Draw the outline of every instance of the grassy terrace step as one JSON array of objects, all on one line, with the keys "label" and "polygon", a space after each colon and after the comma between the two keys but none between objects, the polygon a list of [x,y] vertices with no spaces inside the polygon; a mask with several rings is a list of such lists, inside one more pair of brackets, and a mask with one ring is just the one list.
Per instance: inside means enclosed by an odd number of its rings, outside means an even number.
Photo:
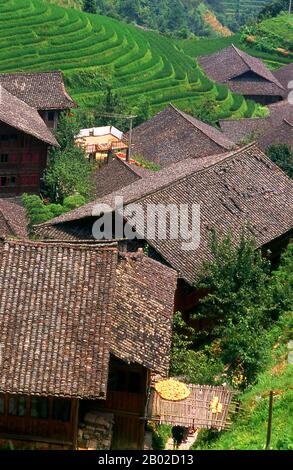
[{"label": "grassy terrace step", "polygon": [[68,90],[81,106],[92,107],[98,100],[101,92],[95,82],[101,73],[101,67],[109,72],[114,89],[120,92],[131,103],[135,104],[138,98],[143,95],[149,98],[154,112],[163,107],[170,101],[186,106],[197,103],[208,97],[218,100],[222,112],[228,116],[240,116],[254,112],[255,108],[212,83],[202,72],[191,54],[182,50],[182,44],[166,38],[154,32],[145,31],[110,18],[94,15],[90,15],[74,9],[64,9],[52,3],[41,0],[0,0],[0,72],[62,70],[67,82]]}]

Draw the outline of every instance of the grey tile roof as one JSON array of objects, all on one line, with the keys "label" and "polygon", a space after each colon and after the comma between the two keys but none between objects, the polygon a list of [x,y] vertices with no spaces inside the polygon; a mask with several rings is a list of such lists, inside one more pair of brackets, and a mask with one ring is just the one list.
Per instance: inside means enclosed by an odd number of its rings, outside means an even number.
[{"label": "grey tile roof", "polygon": [[83,246],[15,241],[6,241],[0,251],[0,339],[2,359],[0,366],[0,392],[91,398],[105,398],[107,383],[114,285],[112,281],[115,276],[117,249],[92,246]]},{"label": "grey tile roof", "polygon": [[59,146],[58,142],[39,114],[38,111],[7,91],[4,87],[0,85],[0,120],[10,126],[34,137],[39,140],[54,146]]},{"label": "grey tile roof", "polygon": [[195,158],[218,153],[225,152],[236,147],[233,141],[232,142],[217,129],[204,123],[181,111],[171,104],[166,109],[161,112],[148,121],[133,129],[133,155],[141,155],[147,160],[158,164],[162,168],[188,158]]},{"label": "grey tile roof", "polygon": [[285,120],[293,123],[293,105],[288,102],[285,100],[269,106],[270,114],[267,118],[253,118],[233,120],[220,120],[220,125],[223,132],[230,138],[239,144],[246,136],[253,135],[255,140],[266,134],[272,133],[272,135],[276,136],[275,130],[281,126]]},{"label": "grey tile roof", "polygon": [[173,270],[145,257],[143,253],[118,255],[117,243],[80,242],[76,243],[21,241],[6,240],[0,243],[0,337],[1,351],[0,374],[0,392],[47,396],[57,396],[90,399],[101,399],[106,398],[110,352],[120,359],[139,364],[157,373],[168,374],[177,273]]},{"label": "grey tile roof", "polygon": [[[231,230],[235,243],[247,224],[256,238],[257,246],[262,246],[283,235],[291,230],[293,226],[293,182],[253,144],[224,156],[214,158],[210,165],[191,168],[196,160],[186,161],[163,170],[165,175],[160,183],[157,179],[163,171],[152,177],[131,185],[98,201],[113,206],[116,195],[125,196],[124,205],[134,202],[141,205],[144,211],[149,204],[188,204],[201,204],[201,237],[199,249],[194,252],[182,251],[182,239],[172,240],[146,240],[172,268],[176,269],[187,282],[193,283],[201,268],[203,261],[210,258],[209,241],[210,230],[215,229],[221,234],[226,234]],[[57,219],[51,223],[59,224],[59,230],[66,232],[67,226],[66,220],[79,225],[79,220],[88,217],[88,222],[91,228],[94,220],[91,216],[95,202]],[[43,232],[47,229],[49,235],[52,225],[48,224],[39,227]],[[180,166],[185,167],[179,174]]]},{"label": "grey tile roof", "polygon": [[[233,45],[207,56],[203,56],[198,58],[200,64],[208,76],[213,80],[219,83],[227,83],[232,91],[248,95],[277,95],[284,96],[286,93],[282,85],[269,69],[265,65],[261,60],[250,55],[242,51]],[[248,72],[252,72],[260,77],[262,80],[258,82],[250,77],[242,80],[234,80]]]},{"label": "grey tile roof", "polygon": [[174,296],[177,284],[177,272],[145,256],[138,256],[134,254],[121,255],[117,269],[115,307],[112,322],[112,345],[111,352],[116,356],[128,362],[141,364],[151,370],[166,376],[168,375],[173,324],[174,304]]},{"label": "grey tile roof", "polygon": [[135,182],[118,190],[108,194],[101,198],[87,204],[77,209],[46,222],[35,227],[36,232],[44,236],[49,235],[51,228],[63,223],[81,219],[92,216],[93,210],[96,204],[100,202],[114,206],[115,198],[117,196],[123,197],[124,203],[128,204],[164,188],[168,187],[175,182],[193,173],[225,159],[230,153],[212,155],[207,157],[191,159],[187,159],[179,163],[169,166],[147,178]]},{"label": "grey tile roof", "polygon": [[149,176],[154,172],[145,169],[134,164],[128,163],[121,159],[117,157],[111,157],[108,163],[103,165],[101,169],[96,172],[96,194],[97,198],[102,197],[107,194],[120,189],[130,184],[135,181],[139,180],[144,177]]},{"label": "grey tile roof", "polygon": [[[293,81],[293,62],[291,62],[291,63],[273,71],[273,74],[276,78],[282,85],[285,89],[289,91],[288,87],[289,83],[289,82]],[[292,86],[291,89],[292,91]]]},{"label": "grey tile roof", "polygon": [[270,129],[261,136],[258,140],[258,145],[265,151],[269,146],[279,144],[286,144],[291,146],[293,152],[293,119],[291,123],[290,121],[284,120],[279,126],[274,129]]},{"label": "grey tile roof", "polygon": [[30,106],[39,110],[48,110],[52,109],[59,110],[65,110],[76,106],[72,99],[65,90],[62,73],[58,71],[54,71],[52,72],[15,73],[7,74],[0,74],[0,85],[4,86],[10,93],[25,102]]},{"label": "grey tile roof", "polygon": [[13,203],[6,199],[0,199],[0,238],[4,239],[8,237],[13,237],[25,239],[28,237],[27,230],[27,222],[26,213],[25,209],[18,204]]}]

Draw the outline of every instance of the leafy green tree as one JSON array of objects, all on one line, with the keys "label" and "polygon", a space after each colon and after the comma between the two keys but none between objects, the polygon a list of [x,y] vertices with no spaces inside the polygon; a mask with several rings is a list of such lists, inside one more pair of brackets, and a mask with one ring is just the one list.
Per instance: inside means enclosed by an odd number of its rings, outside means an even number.
[{"label": "leafy green tree", "polygon": [[216,126],[219,120],[219,105],[217,104],[212,100],[208,99],[204,99],[199,103],[191,107],[191,114],[196,118],[202,121],[203,122],[213,126]]},{"label": "leafy green tree", "polygon": [[276,145],[272,145],[267,149],[267,153],[268,157],[282,169],[289,177],[293,179],[293,153],[290,145],[282,144],[278,144]]},{"label": "leafy green tree", "polygon": [[211,245],[212,261],[204,263],[202,273],[195,288],[208,289],[208,295],[201,300],[194,314],[195,319],[204,319],[210,326],[207,332],[195,334],[195,342],[208,335],[211,340],[218,339],[221,359],[228,369],[227,373],[232,377],[242,377],[238,385],[242,385],[253,382],[266,359],[265,337],[266,329],[271,325],[271,300],[269,290],[269,275],[270,263],[256,248],[254,239],[247,237],[243,233],[237,246],[233,244],[231,235],[220,241],[214,232],[211,239]]},{"label": "leafy green tree", "polygon": [[97,13],[97,5],[96,0],[83,0],[83,10],[88,13],[93,13],[93,14]]},{"label": "leafy green tree", "polygon": [[93,174],[94,168],[93,164],[89,162],[81,148],[76,147],[72,147],[62,151],[58,151],[54,153],[54,158],[50,160],[48,167],[46,171],[44,180],[51,200],[62,203],[65,198],[74,194],[77,193],[84,197],[87,201],[93,198],[95,186]]},{"label": "leafy green tree", "polygon": [[223,382],[224,366],[217,353],[215,345],[205,347],[200,350],[195,350],[194,340],[195,330],[186,323],[183,318],[181,313],[177,312],[174,317],[173,332],[172,350],[170,372],[171,376],[182,377],[190,383],[199,384],[217,384]]},{"label": "leafy green tree", "polygon": [[273,302],[273,308],[274,316],[276,319],[283,313],[287,311],[293,311],[293,246],[293,242],[291,242],[288,247],[286,251],[282,254],[281,261],[278,269],[273,272],[270,285]]}]

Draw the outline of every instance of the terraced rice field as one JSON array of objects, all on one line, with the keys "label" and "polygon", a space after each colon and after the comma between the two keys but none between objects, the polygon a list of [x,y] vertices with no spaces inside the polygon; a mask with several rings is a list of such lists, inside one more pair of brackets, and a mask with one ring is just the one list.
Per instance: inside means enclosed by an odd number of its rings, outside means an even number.
[{"label": "terraced rice field", "polygon": [[265,5],[272,2],[272,0],[220,0],[224,8],[225,14],[228,20],[233,20],[236,14],[245,15],[250,14],[256,16]]},{"label": "terraced rice field", "polygon": [[208,55],[230,46],[232,44],[251,55],[261,58],[267,65],[270,69],[276,69],[292,61],[290,57],[286,57],[276,53],[272,53],[261,51],[252,46],[247,45],[241,41],[240,34],[233,34],[235,35],[225,38],[209,39],[209,38],[185,40],[177,40],[176,42],[178,47],[183,50],[183,52],[191,57],[195,58],[202,55]]},{"label": "terraced rice field", "polygon": [[170,101],[184,108],[191,104],[195,104],[206,98],[216,99],[220,105],[223,116],[252,116],[255,112],[255,106],[232,94],[209,80],[197,65],[196,61],[176,47],[173,42],[153,32],[147,32],[115,20],[97,15],[91,15],[72,9],[64,9],[51,3],[39,0],[0,0],[0,72],[62,70],[67,80],[69,91],[80,106],[94,107],[98,100],[101,92],[96,84],[102,70],[110,76],[114,88],[127,98],[130,104],[135,104],[138,98],[143,95],[148,98],[154,111],[161,109]]}]

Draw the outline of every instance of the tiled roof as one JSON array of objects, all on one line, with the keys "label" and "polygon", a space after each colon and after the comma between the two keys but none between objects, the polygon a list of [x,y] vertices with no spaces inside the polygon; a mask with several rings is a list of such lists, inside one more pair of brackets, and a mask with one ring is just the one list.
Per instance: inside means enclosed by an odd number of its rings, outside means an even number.
[{"label": "tiled roof", "polygon": [[129,255],[123,257],[117,268],[116,295],[112,329],[112,351],[114,355],[128,362],[142,364],[147,368],[163,375],[168,375],[170,354],[174,308],[174,295],[177,283],[177,272],[145,256]]},{"label": "tiled roof", "polygon": [[31,107],[10,93],[0,85],[0,120],[10,126],[34,137],[41,141],[55,146],[59,146],[58,142],[39,114],[37,110]]},{"label": "tiled roof", "polygon": [[27,223],[26,212],[24,208],[17,204],[13,203],[6,199],[0,199],[0,238],[15,237],[19,238],[26,239],[28,235],[27,232]]},{"label": "tiled roof", "polygon": [[228,137],[232,139],[239,144],[245,139],[245,137],[251,136],[255,140],[265,131],[270,128],[270,121],[266,118],[244,118],[240,119],[234,119],[220,120],[220,125],[222,130]]},{"label": "tiled roof", "polygon": [[[117,192],[103,198],[97,202],[109,204],[112,208],[116,195],[125,196],[124,205],[134,202],[141,205],[145,211],[148,204],[188,204],[201,204],[201,237],[199,249],[194,252],[181,250],[183,239],[171,240],[146,240],[172,268],[176,269],[187,282],[193,283],[201,268],[203,261],[210,258],[209,239],[210,230],[215,229],[221,234],[226,234],[231,231],[236,241],[247,224],[256,238],[257,246],[262,246],[283,235],[291,230],[293,226],[293,182],[253,144],[216,159],[206,167],[191,169],[193,160],[176,165],[178,176],[168,174],[169,167],[164,171],[165,175],[160,184],[155,178],[152,186],[152,179],[160,176],[161,172],[150,178],[131,185]],[[71,221],[89,217],[88,223],[92,226],[94,218],[89,218],[96,203],[92,203],[55,220],[59,224],[59,229],[66,231],[67,227],[66,220]],[[179,173],[180,166],[185,166],[185,172]],[[42,225],[40,229],[45,230],[46,226]],[[190,166],[187,172],[187,162]],[[47,225],[49,232],[51,227]]]},{"label": "tiled roof", "polygon": [[[285,93],[283,86],[261,60],[249,55],[232,45],[227,48],[221,50],[208,56],[203,56],[198,59],[200,64],[208,76],[215,81],[219,83],[228,83],[231,90],[237,92],[248,95],[278,95],[283,96]],[[239,80],[234,80],[238,77],[251,71],[263,79],[260,83],[250,78]]]},{"label": "tiled roof", "polygon": [[62,73],[58,71],[52,71],[54,72],[24,73],[0,74],[0,85],[4,86],[10,93],[25,102],[30,106],[39,110],[65,110],[76,106],[72,99],[67,93],[65,89],[63,80]]},{"label": "tiled roof", "polygon": [[291,91],[293,87],[289,88],[291,89],[289,90],[288,86],[291,81],[293,81],[293,62],[291,62],[291,63],[273,71],[273,74],[276,78],[282,85],[285,89],[286,90]]},{"label": "tiled roof", "polygon": [[0,375],[0,392],[35,395],[101,399],[106,397],[110,351],[124,361],[138,363],[158,373],[164,374],[168,373],[177,273],[171,269],[145,257],[141,254],[124,254],[118,262],[118,249],[115,243],[80,242],[76,243],[17,241],[6,241],[0,244],[0,338],[1,352]]},{"label": "tiled roof", "polygon": [[226,137],[218,130],[180,111],[171,104],[166,109],[161,112],[148,121],[135,128],[133,131],[132,143],[133,141],[133,155],[141,155],[147,160],[159,164],[162,168],[188,158],[195,158],[223,152],[236,148],[235,144]]},{"label": "tiled roof", "polygon": [[293,123],[293,106],[287,101],[285,100],[269,106],[270,114],[268,117],[262,118],[254,118],[227,120],[220,120],[220,125],[223,132],[230,138],[239,144],[246,136],[252,136],[256,140],[261,136],[271,133],[276,136],[275,131],[281,126],[285,120]]},{"label": "tiled roof", "polygon": [[153,172],[140,167],[135,164],[131,164],[126,162],[120,158],[114,157],[109,160],[109,163],[105,164],[101,169],[96,172],[96,194],[97,198],[101,197],[112,192],[120,189],[130,184],[135,181],[139,180],[143,177],[153,174]]},{"label": "tiled roof", "polygon": [[[60,235],[65,228],[60,226],[62,224],[77,220],[83,219],[92,216],[94,207],[100,202],[114,206],[116,196],[123,197],[124,203],[128,204],[159,190],[167,187],[179,180],[195,172],[221,161],[225,159],[229,153],[224,154],[214,155],[206,157],[193,159],[187,159],[178,164],[174,164],[160,171],[155,173],[151,176],[135,182],[112,193],[105,195],[102,199],[98,199],[70,212],[66,213],[43,224],[38,225],[34,227],[36,233],[41,237],[45,237],[54,238],[55,233]],[[75,233],[80,229],[72,224],[72,229]],[[88,228],[86,227],[80,232],[84,234],[86,229],[89,234]],[[54,232],[56,228],[59,232]],[[50,230],[53,230],[52,235]]]},{"label": "tiled roof", "polygon": [[106,393],[108,370],[111,319],[113,303],[113,293],[117,254],[116,248],[38,243],[37,242],[5,242],[0,252],[0,342],[1,346],[0,387],[1,392],[92,398],[103,398]]},{"label": "tiled roof", "polygon": [[260,147],[265,151],[269,146],[279,144],[285,144],[290,145],[293,152],[293,122],[288,122],[287,120],[283,120],[282,124],[274,129],[270,129],[266,132],[258,139],[258,143]]}]

